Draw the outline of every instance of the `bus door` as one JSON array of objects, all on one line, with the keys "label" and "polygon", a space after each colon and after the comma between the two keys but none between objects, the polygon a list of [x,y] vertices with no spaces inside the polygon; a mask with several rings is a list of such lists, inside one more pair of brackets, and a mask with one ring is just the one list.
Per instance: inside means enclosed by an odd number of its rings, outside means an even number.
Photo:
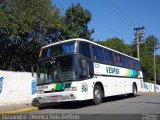
[{"label": "bus door", "polygon": [[92,79],[94,74],[93,63],[92,61],[81,58],[79,60],[79,71],[78,69],[79,73],[79,79],[82,80],[81,85],[81,91],[84,98],[88,98],[92,97],[89,95],[93,95],[92,93],[92,89],[91,84],[92,86],[91,82],[92,84],[91,79]]}]

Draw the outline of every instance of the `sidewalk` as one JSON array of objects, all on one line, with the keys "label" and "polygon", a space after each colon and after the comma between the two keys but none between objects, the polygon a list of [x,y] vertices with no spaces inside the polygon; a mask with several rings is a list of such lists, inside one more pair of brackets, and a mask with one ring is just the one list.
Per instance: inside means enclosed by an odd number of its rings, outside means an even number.
[{"label": "sidewalk", "polygon": [[31,104],[22,103],[20,104],[14,104],[10,105],[12,104],[6,105],[2,105],[4,106],[0,105],[0,114],[4,114],[7,113],[5,114],[13,113],[11,114],[18,113],[14,111],[27,112],[25,111],[31,109],[35,109],[35,110],[39,108],[37,108],[32,106]]}]

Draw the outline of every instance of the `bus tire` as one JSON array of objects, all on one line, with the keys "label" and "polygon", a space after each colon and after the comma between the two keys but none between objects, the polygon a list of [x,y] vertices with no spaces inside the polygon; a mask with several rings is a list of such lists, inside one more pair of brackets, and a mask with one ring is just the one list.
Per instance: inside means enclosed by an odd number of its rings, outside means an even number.
[{"label": "bus tire", "polygon": [[137,95],[137,88],[135,84],[133,84],[132,91],[131,97],[132,95],[132,97],[136,97]]},{"label": "bus tire", "polygon": [[96,105],[100,104],[102,102],[103,94],[103,93],[100,86],[99,85],[95,85],[93,93],[93,103]]},{"label": "bus tire", "polygon": [[44,109],[44,107],[38,107],[38,110],[40,110]]}]

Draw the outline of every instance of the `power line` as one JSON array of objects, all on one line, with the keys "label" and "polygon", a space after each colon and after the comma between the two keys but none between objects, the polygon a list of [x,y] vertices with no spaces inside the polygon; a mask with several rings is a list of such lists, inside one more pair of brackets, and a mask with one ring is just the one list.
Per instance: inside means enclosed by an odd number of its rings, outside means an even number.
[{"label": "power line", "polygon": [[136,21],[131,17],[127,14],[114,3],[113,1],[109,0],[108,0],[113,7],[114,5],[114,9],[115,7],[119,13],[123,16],[125,16],[123,17],[127,19],[133,24],[137,24],[137,21]]},{"label": "power line", "polygon": [[[113,12],[111,13],[117,15],[115,16],[120,16],[117,18],[120,18],[119,21],[120,19],[122,24],[123,22],[126,26],[126,23],[128,26],[129,22],[128,23],[125,21],[127,21],[126,18],[122,17],[122,15],[115,9],[109,4],[105,1],[101,0],[100,4],[101,2],[101,6],[102,4],[106,9],[106,5],[110,10],[110,12]],[[124,36],[122,34],[119,35]],[[131,23],[131,25],[132,25],[132,24]],[[130,25],[129,24],[129,26],[130,26]],[[112,28],[112,30],[113,30],[113,29]],[[116,33],[117,33],[117,32],[116,31]]]},{"label": "power line", "polygon": [[127,22],[131,25],[135,24],[132,22],[130,21],[132,20],[127,20],[128,18],[121,13],[123,12],[120,12],[120,11],[115,8],[117,7],[115,7],[107,1],[105,1],[101,0],[102,3],[103,1],[103,5],[104,4],[112,10],[112,11],[115,15],[119,16],[120,19],[121,17],[121,21],[122,19],[124,23],[127,24]]},{"label": "power line", "polygon": [[[131,26],[135,26],[140,25],[138,23],[140,22],[138,22],[134,19],[121,9],[119,8],[117,4],[116,4],[112,1],[111,0],[105,1],[106,0],[101,0],[102,5],[105,6],[106,9],[106,6],[113,11],[110,12],[112,12],[116,15],[119,16],[119,21],[120,19],[123,23],[128,25],[129,23],[130,25]],[[146,32],[151,35],[151,32],[147,29],[145,29]],[[114,33],[119,33],[117,31]],[[112,30],[113,32],[113,29]]]},{"label": "power line", "polygon": [[[101,1],[107,5],[109,6],[107,7],[110,7],[115,13],[126,21],[130,23],[130,24],[134,26],[136,25],[134,24],[139,25],[139,22],[138,22],[134,19],[121,9],[117,6],[119,5],[116,5],[113,1],[109,0],[107,1],[111,3],[109,4],[105,1]],[[146,31],[148,34],[152,34],[151,33],[147,28]]]},{"label": "power line", "polygon": [[[108,26],[109,30],[114,31],[112,32],[117,33],[122,36],[124,36],[117,31],[111,27]],[[98,1],[98,4],[102,6],[104,6],[102,7],[106,9],[106,7],[105,2],[103,5],[102,3]],[[124,21],[123,22],[126,24]],[[111,7],[110,9],[112,9]],[[102,2],[103,2],[103,1],[102,0]]]}]

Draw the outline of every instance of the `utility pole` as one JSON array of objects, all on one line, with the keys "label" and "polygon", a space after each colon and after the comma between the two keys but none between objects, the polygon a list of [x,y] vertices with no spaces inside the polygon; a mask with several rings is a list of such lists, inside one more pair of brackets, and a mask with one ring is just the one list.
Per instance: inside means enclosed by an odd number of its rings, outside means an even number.
[{"label": "utility pole", "polygon": [[156,46],[154,46],[154,92],[156,92],[156,57],[155,59],[156,53]]},{"label": "utility pole", "polygon": [[137,58],[140,59],[140,52],[139,47],[141,43],[145,43],[141,41],[142,35],[145,34],[144,31],[145,27],[143,26],[144,27],[140,27],[134,28],[135,32],[135,42],[134,43],[137,47]]},{"label": "utility pole", "polygon": [[153,46],[155,47],[153,48],[154,50],[154,54],[153,52],[154,56],[154,92],[156,92],[156,78],[157,80],[156,73],[156,49],[158,49],[160,45],[160,43],[157,44]]}]

